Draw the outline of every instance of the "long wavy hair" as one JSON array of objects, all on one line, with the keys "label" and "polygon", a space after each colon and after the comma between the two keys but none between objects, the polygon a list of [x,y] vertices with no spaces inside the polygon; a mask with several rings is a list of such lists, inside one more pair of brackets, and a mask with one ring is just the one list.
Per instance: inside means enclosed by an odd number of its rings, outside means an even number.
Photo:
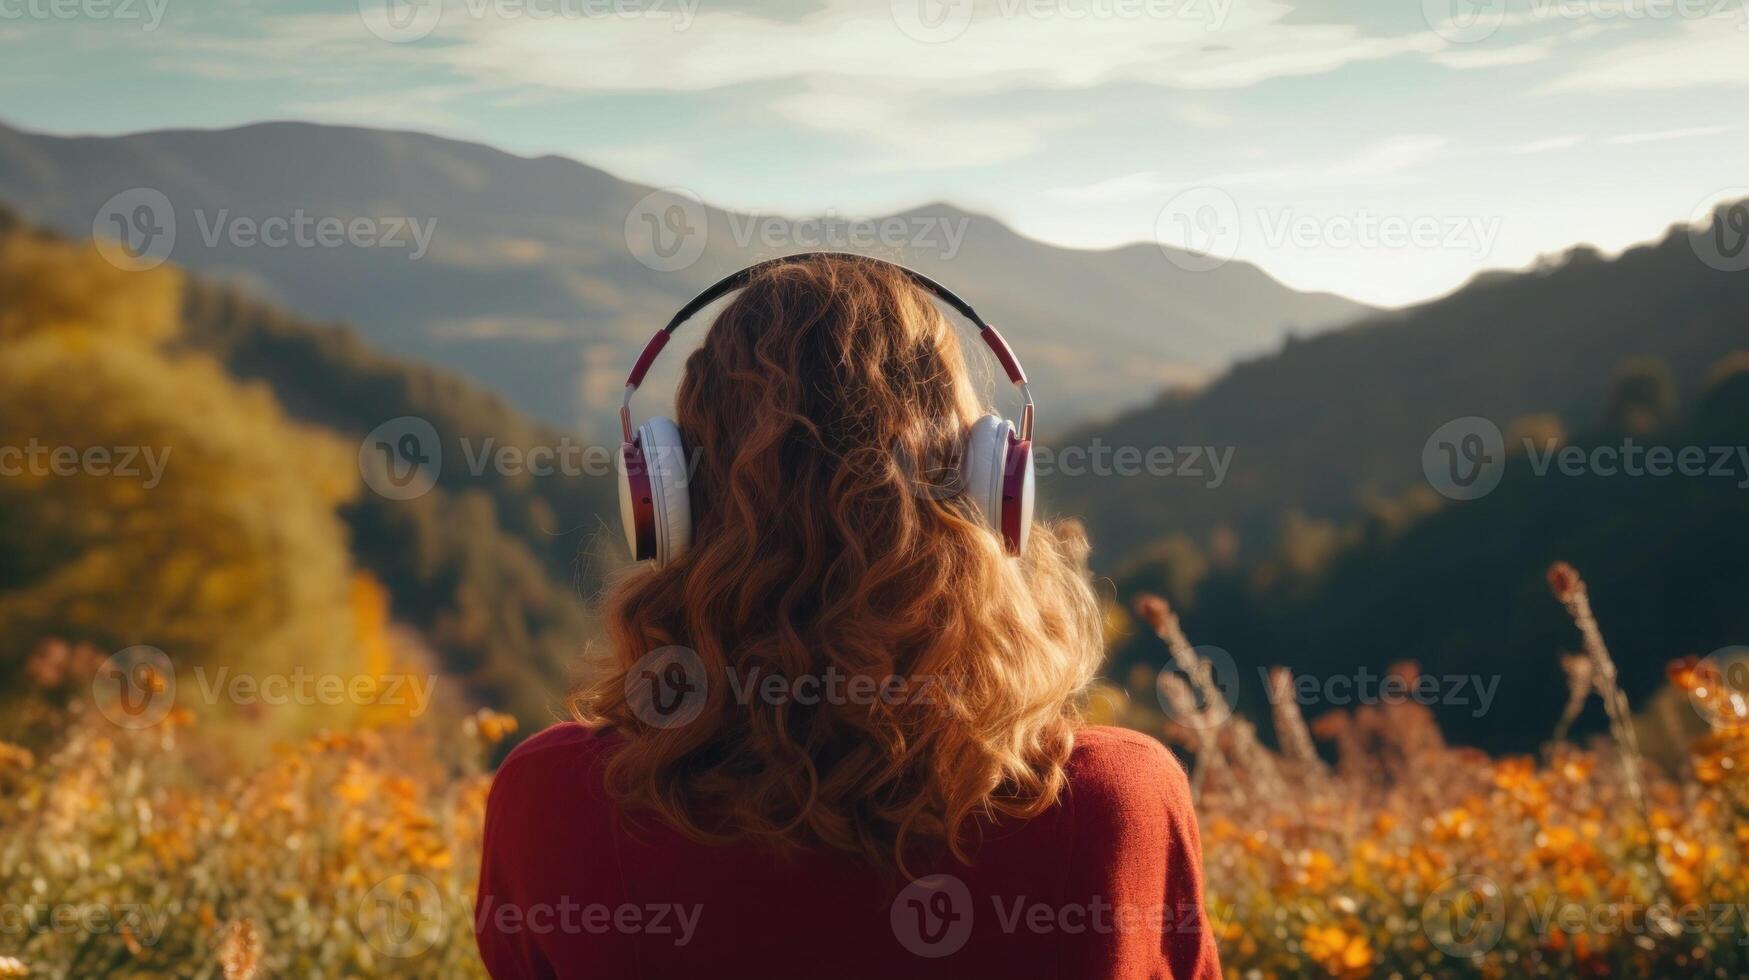
[{"label": "long wavy hair", "polygon": [[[918,287],[886,263],[846,257],[821,257],[767,268],[725,307],[686,366],[677,396],[678,426],[697,459],[689,484],[695,531],[689,551],[665,567],[636,566],[610,587],[604,603],[607,664],[570,702],[578,721],[612,727],[625,739],[608,764],[609,789],[627,811],[650,811],[694,840],[758,839],[786,847],[826,847],[903,869],[909,856],[933,845],[968,860],[970,841],[988,821],[1035,816],[1058,800],[1079,716],[1077,702],[1102,657],[1102,620],[1086,568],[1087,543],[1078,523],[1036,522],[1024,554],[1013,558],[952,485],[952,453],[983,410],[967,372],[957,333]],[[652,725],[638,703],[640,660],[671,646],[688,648],[688,666],[703,674],[696,716],[677,726]]]}]

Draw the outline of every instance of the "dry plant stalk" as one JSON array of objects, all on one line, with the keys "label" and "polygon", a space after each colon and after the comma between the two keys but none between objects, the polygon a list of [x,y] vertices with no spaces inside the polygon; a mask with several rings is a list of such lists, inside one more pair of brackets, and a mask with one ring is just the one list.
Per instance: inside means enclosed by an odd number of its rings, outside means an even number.
[{"label": "dry plant stalk", "polygon": [[1686,753],[1682,751],[1688,744],[1690,739],[1683,725],[1676,700],[1669,698],[1662,698],[1655,702],[1658,720],[1670,745],[1684,761],[1680,764],[1681,768],[1687,769]]},{"label": "dry plant stalk", "polygon": [[[1140,594],[1134,601],[1135,611],[1166,644],[1174,662],[1189,680],[1173,676],[1161,676],[1159,683],[1161,692],[1183,726],[1191,730],[1196,760],[1192,781],[1193,796],[1199,799],[1211,772],[1230,777],[1232,769],[1220,746],[1220,729],[1231,719],[1214,717],[1210,710],[1218,703],[1224,703],[1224,697],[1214,682],[1212,669],[1208,662],[1197,654],[1184,634],[1178,618],[1164,598],[1151,594]],[[1247,796],[1243,784],[1234,779],[1221,779],[1222,789],[1242,801]]]},{"label": "dry plant stalk", "polygon": [[225,980],[255,980],[259,974],[262,950],[259,938],[251,920],[244,917],[232,923],[225,933],[218,956]]},{"label": "dry plant stalk", "polygon": [[1267,795],[1279,795],[1286,787],[1274,757],[1258,740],[1255,727],[1248,719],[1234,713],[1220,728],[1231,747],[1231,755],[1238,760],[1244,774],[1255,783]]},{"label": "dry plant stalk", "polygon": [[1320,782],[1327,780],[1329,775],[1328,769],[1318,754],[1306,722],[1293,693],[1293,674],[1289,668],[1279,666],[1270,668],[1269,677],[1272,718],[1277,737],[1285,754],[1295,764],[1296,770]]},{"label": "dry plant stalk", "polygon": [[1346,710],[1336,709],[1322,714],[1311,723],[1311,731],[1316,738],[1334,742],[1337,750],[1337,767],[1336,774],[1339,780],[1352,788],[1358,788],[1369,779],[1369,761],[1362,742],[1361,732],[1354,719]]},{"label": "dry plant stalk", "polygon": [[1578,571],[1566,562],[1557,561],[1548,569],[1548,582],[1555,596],[1566,608],[1582,636],[1584,650],[1591,664],[1592,682],[1606,708],[1612,735],[1616,743],[1625,786],[1644,823],[1649,840],[1657,840],[1642,778],[1643,762],[1628,700],[1618,685],[1616,667],[1603,639],[1589,602],[1588,591]]},{"label": "dry plant stalk", "polygon": [[1551,740],[1557,743],[1564,741],[1571,726],[1582,710],[1589,695],[1595,688],[1595,672],[1592,659],[1585,654],[1563,653],[1559,659],[1568,684],[1568,699]]},{"label": "dry plant stalk", "polygon": [[1173,675],[1163,675],[1159,680],[1159,688],[1172,711],[1180,720],[1176,728],[1186,735],[1196,757],[1191,780],[1193,798],[1200,800],[1211,773],[1215,774],[1217,783],[1227,792],[1239,799],[1244,799],[1245,793],[1242,783],[1232,777],[1232,771],[1219,747],[1216,726],[1206,718],[1204,711],[1197,706],[1195,696],[1184,678]]}]

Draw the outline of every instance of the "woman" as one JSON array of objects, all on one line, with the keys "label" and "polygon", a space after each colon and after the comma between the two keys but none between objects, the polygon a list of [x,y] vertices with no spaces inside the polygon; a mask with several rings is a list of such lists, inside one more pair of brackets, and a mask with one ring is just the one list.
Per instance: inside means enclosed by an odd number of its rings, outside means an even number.
[{"label": "woman", "polygon": [[[494,977],[1219,977],[1215,948],[1202,903],[1199,841],[1184,773],[1167,750],[1151,737],[1079,723],[1076,701],[1101,660],[1101,616],[1085,571],[1086,544],[1077,525],[1030,522],[1018,556],[945,466],[982,415],[955,332],[918,286],[933,284],[879,260],[820,254],[755,267],[687,362],[676,405],[691,472],[677,503],[691,514],[663,543],[665,561],[639,566],[609,591],[604,611],[609,661],[573,700],[575,718],[522,743],[500,768],[491,791],[475,920],[482,957]],[[633,373],[632,388],[666,338],[660,334]]]}]

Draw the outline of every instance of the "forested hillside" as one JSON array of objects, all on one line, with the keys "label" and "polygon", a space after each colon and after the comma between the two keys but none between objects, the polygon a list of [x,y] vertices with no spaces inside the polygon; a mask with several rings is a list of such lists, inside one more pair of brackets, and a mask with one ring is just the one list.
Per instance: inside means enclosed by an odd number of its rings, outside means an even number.
[{"label": "forested hillside", "polygon": [[[1545,568],[1568,558],[1585,568],[1629,698],[1640,705],[1666,683],[1665,664],[1684,656],[1706,656],[1749,635],[1749,469],[1749,349],[1722,357],[1704,376],[1700,392],[1680,403],[1667,373],[1655,362],[1632,360],[1616,376],[1608,409],[1572,437],[1550,418],[1512,431],[1503,479],[1480,499],[1448,502],[1426,487],[1372,507],[1364,517],[1342,524],[1295,518],[1274,550],[1251,561],[1212,562],[1191,545],[1159,546],[1121,564],[1114,577],[1119,594],[1154,591],[1172,596],[1190,634],[1231,654],[1240,671],[1241,707],[1260,717],[1269,711],[1257,667],[1280,664],[1311,677],[1350,676],[1364,669],[1379,677],[1394,661],[1413,660],[1431,677],[1467,679],[1462,699],[1435,707],[1443,728],[1458,742],[1519,752],[1550,736],[1549,706],[1566,700],[1569,682],[1554,651],[1578,649],[1579,638],[1559,608],[1546,601]],[[1158,663],[1164,655],[1154,637],[1138,634],[1114,650],[1113,674],[1123,676],[1123,664]],[[1692,474],[1645,472],[1649,453],[1687,451],[1698,464]],[[1568,474],[1550,454],[1576,451],[1605,463]],[[1641,476],[1620,472],[1623,447],[1637,447]],[[1579,724],[1586,732],[1603,727],[1602,710],[1596,706]],[[1311,714],[1343,705],[1320,698],[1302,706]],[[1474,690],[1477,681],[1495,686],[1485,707]]]},{"label": "forested hillside", "polygon": [[[193,662],[247,651],[255,662],[352,649],[357,622],[349,579],[362,574],[381,584],[393,620],[417,636],[412,645],[473,697],[510,708],[533,722],[552,716],[591,628],[583,601],[618,552],[590,548],[613,492],[611,478],[470,468],[462,446],[560,446],[564,436],[532,423],[498,398],[446,371],[402,362],[373,351],[346,327],[303,323],[231,291],[192,281],[172,267],[137,274],[117,272],[87,244],[66,242],[0,215],[0,371],[6,446],[143,447],[140,477],[56,477],[52,490],[28,479],[0,481],[0,523],[7,545],[0,559],[0,611],[5,659],[18,663],[38,639],[52,635],[110,649],[146,642]],[[359,480],[358,443],[374,426],[405,415],[430,421],[448,458],[434,490],[410,499],[385,499]],[[164,460],[156,481],[144,472],[146,458]]]},{"label": "forested hillside", "polygon": [[1637,247],[1612,260],[1581,247],[1529,273],[1486,275],[1449,297],[1285,346],[1279,353],[1240,365],[1202,391],[1166,393],[1150,407],[1054,440],[1062,445],[1207,446],[1232,450],[1231,471],[1219,488],[1200,480],[1086,476],[1046,478],[1042,490],[1055,509],[1084,517],[1094,535],[1096,564],[1106,569],[1173,534],[1206,546],[1213,536],[1237,542],[1241,559],[1267,550],[1296,514],[1319,520],[1353,521],[1372,504],[1423,483],[1422,450],[1431,433],[1452,419],[1468,416],[1491,418],[1503,429],[1522,416],[1550,414],[1574,432],[1592,425],[1604,409],[1618,364],[1640,354],[1666,364],[1679,397],[1695,398],[1717,359],[1749,340],[1749,276],[1715,270],[1699,261],[1680,226],[1658,243]]}]

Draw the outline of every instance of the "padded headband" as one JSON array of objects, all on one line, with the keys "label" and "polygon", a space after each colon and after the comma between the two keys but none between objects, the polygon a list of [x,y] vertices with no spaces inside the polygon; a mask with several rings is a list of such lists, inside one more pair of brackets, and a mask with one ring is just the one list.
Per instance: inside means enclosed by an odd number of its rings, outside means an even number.
[{"label": "padded headband", "polygon": [[839,258],[878,263],[892,268],[904,274],[917,286],[931,293],[954,308],[967,319],[982,330],[991,328],[965,300],[938,282],[916,270],[882,259],[846,252],[817,251],[788,255],[758,263],[726,276],[707,288],[678,311],[663,329],[670,333],[710,303],[728,292],[744,287],[757,275],[770,268],[821,258]]},{"label": "padded headband", "polygon": [[631,441],[629,404],[631,395],[641,384],[647,372],[676,329],[705,307],[726,294],[746,286],[760,273],[773,267],[828,257],[880,263],[904,274],[912,283],[950,306],[978,328],[980,336],[1001,364],[1010,381],[1021,389],[1025,401],[1021,426],[1021,438],[1030,440],[1032,434],[1034,407],[1025,373],[1012,349],[996,328],[983,320],[969,303],[948,288],[920,272],[887,260],[848,252],[816,251],[788,255],[760,262],[724,277],[708,287],[683,306],[647,343],[628,376],[620,415],[626,443]]}]

